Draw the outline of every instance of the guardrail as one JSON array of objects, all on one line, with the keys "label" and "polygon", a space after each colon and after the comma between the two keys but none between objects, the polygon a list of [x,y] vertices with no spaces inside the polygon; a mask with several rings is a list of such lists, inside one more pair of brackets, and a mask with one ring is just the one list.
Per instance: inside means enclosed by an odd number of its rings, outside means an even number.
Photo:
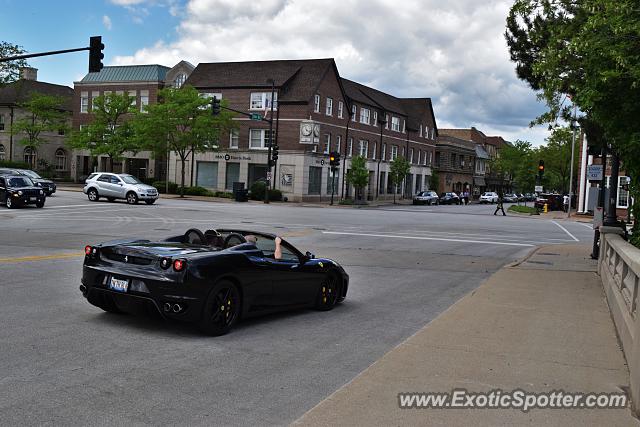
[{"label": "guardrail", "polygon": [[601,237],[600,255],[598,265],[598,272],[601,276],[609,307],[619,336],[630,373],[630,385],[632,408],[636,415],[640,415],[640,318],[638,314],[638,305],[640,281],[640,250],[627,242],[621,236],[623,232],[620,228],[612,227],[600,227]]}]

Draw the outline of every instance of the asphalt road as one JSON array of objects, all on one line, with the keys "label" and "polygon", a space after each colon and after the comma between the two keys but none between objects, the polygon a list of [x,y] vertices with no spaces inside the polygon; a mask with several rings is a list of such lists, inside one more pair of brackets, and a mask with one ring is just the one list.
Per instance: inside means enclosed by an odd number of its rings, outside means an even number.
[{"label": "asphalt road", "polygon": [[[591,240],[593,232],[584,224],[509,216],[492,216],[494,206],[403,206],[369,209],[303,207],[283,204],[215,203],[180,200],[161,200],[154,206],[88,201],[83,194],[63,191],[48,199],[45,209],[0,210],[0,418],[3,425],[61,424],[66,425],[176,424],[199,425],[284,425],[296,419],[469,292],[500,267],[527,254],[536,245]],[[131,236],[150,238],[179,234],[193,226],[200,228],[234,227],[280,233],[301,249],[335,259],[345,267],[351,278],[348,300],[331,312],[301,311],[270,316],[243,322],[227,336],[215,338],[202,336],[186,325],[167,323],[157,319],[104,313],[86,302],[78,290],[84,244]]]}]

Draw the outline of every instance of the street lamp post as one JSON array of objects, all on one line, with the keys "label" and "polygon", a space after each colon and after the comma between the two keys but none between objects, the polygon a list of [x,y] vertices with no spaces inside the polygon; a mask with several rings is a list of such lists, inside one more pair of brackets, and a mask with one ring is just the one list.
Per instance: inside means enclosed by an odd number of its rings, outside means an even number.
[{"label": "street lamp post", "polygon": [[269,79],[266,83],[271,83],[271,97],[270,101],[271,105],[270,109],[269,130],[269,142],[268,146],[267,167],[267,184],[265,187],[264,203],[267,204],[269,203],[269,194],[271,179],[271,167],[272,163],[271,156],[271,150],[273,142],[273,119],[274,101],[275,83],[273,79]]},{"label": "street lamp post", "polygon": [[576,121],[577,107],[574,102],[574,111],[572,123],[572,130],[573,130],[572,134],[571,155],[570,171],[569,194],[569,201],[567,213],[567,218],[569,218],[571,214],[571,207],[573,199],[573,184],[574,162],[575,143],[576,137]]}]

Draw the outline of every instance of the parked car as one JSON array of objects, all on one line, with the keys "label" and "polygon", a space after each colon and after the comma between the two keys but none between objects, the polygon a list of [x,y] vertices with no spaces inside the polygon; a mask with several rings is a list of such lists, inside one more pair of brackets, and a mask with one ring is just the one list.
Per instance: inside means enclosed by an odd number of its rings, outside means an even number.
[{"label": "parked car", "polygon": [[17,169],[18,173],[27,176],[33,181],[36,186],[42,187],[47,196],[51,196],[52,194],[56,192],[57,188],[55,182],[49,179],[42,178],[38,173],[32,170],[24,169]]},{"label": "parked car", "polygon": [[154,187],[143,183],[135,177],[131,175],[126,174],[104,173],[100,172],[91,174],[87,179],[83,191],[88,197],[89,201],[98,201],[100,197],[105,197],[108,201],[112,202],[118,199],[124,199],[130,204],[136,204],[141,200],[148,204],[152,204],[158,199],[159,195],[158,190]]},{"label": "parked car", "polygon": [[430,205],[434,204],[439,205],[439,198],[436,192],[432,191],[423,191],[416,194],[413,198],[413,205],[424,204]]},{"label": "parked car", "polygon": [[514,203],[518,201],[518,197],[516,194],[510,193],[508,193],[503,196],[503,201],[506,202],[510,203]]},{"label": "parked car", "polygon": [[3,203],[10,209],[26,205],[33,204],[38,208],[44,207],[46,196],[45,192],[41,187],[35,186],[29,177],[23,175],[11,174],[0,175],[0,203]]},{"label": "parked car", "polygon": [[234,229],[207,230],[191,229],[184,234],[154,241],[139,239],[121,240],[86,246],[80,290],[89,303],[109,312],[119,313],[124,311],[136,312],[145,307],[170,320],[189,322],[199,327],[202,332],[215,336],[227,333],[239,320],[257,315],[279,311],[309,307],[322,311],[329,311],[346,298],[350,277],[337,262],[326,258],[317,258],[309,252],[304,253],[289,243],[272,234]]},{"label": "parked car", "polygon": [[439,200],[439,204],[444,204],[446,205],[455,204],[459,205],[461,202],[459,197],[456,193],[452,192],[446,192],[441,194]]},{"label": "parked car", "polygon": [[494,192],[486,192],[481,195],[479,199],[479,203],[497,203],[499,199],[498,193]]},{"label": "parked car", "polygon": [[552,194],[544,193],[539,195],[535,202],[535,207],[542,210],[546,203],[549,211],[554,210],[563,210],[563,196],[559,194]]},{"label": "parked car", "polygon": [[525,201],[535,201],[537,197],[535,194],[531,193],[527,193],[523,196],[525,196]]}]

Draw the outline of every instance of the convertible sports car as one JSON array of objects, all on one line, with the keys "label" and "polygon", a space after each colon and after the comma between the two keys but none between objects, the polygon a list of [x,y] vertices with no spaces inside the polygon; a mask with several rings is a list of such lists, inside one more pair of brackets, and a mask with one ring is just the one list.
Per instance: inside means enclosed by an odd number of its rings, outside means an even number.
[{"label": "convertible sports car", "polygon": [[271,234],[241,230],[207,230],[189,229],[185,234],[154,242],[147,240],[125,240],[108,242],[86,247],[80,290],[90,303],[109,312],[136,312],[141,309],[159,313],[163,318],[193,322],[205,333],[214,336],[225,334],[242,318],[293,308],[313,307],[319,310],[330,310],[345,299],[348,287],[349,276],[339,264],[329,259],[317,258],[308,251],[304,254],[287,242]]}]

